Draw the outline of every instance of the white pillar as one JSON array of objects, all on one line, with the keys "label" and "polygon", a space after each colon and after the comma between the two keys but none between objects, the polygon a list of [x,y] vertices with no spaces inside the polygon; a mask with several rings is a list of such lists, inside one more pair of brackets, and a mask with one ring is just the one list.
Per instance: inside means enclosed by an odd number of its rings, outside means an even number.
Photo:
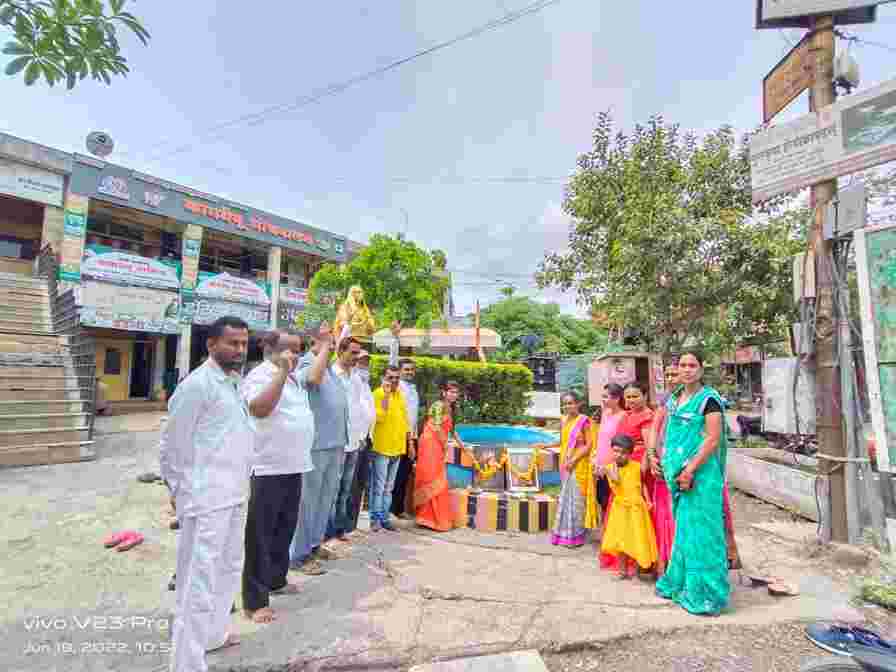
[{"label": "white pillar", "polygon": [[190,372],[191,344],[192,324],[183,324],[179,340],[177,359],[178,377],[178,382],[182,381]]},{"label": "white pillar", "polygon": [[165,352],[166,344],[166,338],[164,335],[157,338],[156,346],[154,350],[155,354],[153,369],[153,375],[150,393],[150,398],[154,394],[155,390],[163,387],[164,381]]}]

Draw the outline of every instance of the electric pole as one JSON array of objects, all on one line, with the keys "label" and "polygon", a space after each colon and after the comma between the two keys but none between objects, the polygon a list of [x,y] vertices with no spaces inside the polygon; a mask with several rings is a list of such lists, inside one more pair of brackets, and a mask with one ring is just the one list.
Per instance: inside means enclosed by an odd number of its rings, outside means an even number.
[{"label": "electric pole", "polygon": [[[812,185],[810,205],[814,212],[814,224],[809,243],[809,252],[815,263],[816,289],[816,428],[819,447],[819,472],[829,475],[830,491],[830,525],[831,541],[848,542],[848,530],[846,504],[846,487],[844,462],[820,457],[846,458],[846,453],[841,414],[842,400],[838,353],[834,346],[834,339],[839,330],[838,311],[834,310],[834,290],[831,241],[824,241],[823,228],[825,204],[833,200],[837,193],[837,178]],[[814,76],[810,92],[810,112],[817,112],[835,101],[834,74],[835,41],[833,16],[817,17],[810,23]]]}]

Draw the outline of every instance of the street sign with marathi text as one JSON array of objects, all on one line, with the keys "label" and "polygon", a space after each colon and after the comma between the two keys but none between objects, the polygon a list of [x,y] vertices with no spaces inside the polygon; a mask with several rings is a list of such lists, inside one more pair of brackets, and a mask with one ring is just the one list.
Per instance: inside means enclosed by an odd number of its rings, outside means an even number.
[{"label": "street sign with marathi text", "polygon": [[896,80],[891,80],[876,87],[841,100],[819,111],[758,133],[749,140],[753,203],[765,201],[777,195],[794,191],[846,174],[866,169],[896,158]]},{"label": "street sign with marathi text", "polygon": [[836,24],[842,25],[874,22],[876,18],[876,6],[893,0],[757,0],[756,21],[756,28],[804,28],[809,26],[811,17],[822,15],[833,15]]},{"label": "street sign with marathi text", "polygon": [[773,68],[763,81],[763,122],[767,123],[812,84],[814,73],[813,53],[810,47],[810,42],[808,34]]}]

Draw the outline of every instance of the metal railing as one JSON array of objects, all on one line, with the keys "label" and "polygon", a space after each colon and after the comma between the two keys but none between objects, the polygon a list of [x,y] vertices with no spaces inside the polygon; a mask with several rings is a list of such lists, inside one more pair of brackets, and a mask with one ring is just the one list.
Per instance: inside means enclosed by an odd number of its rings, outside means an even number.
[{"label": "metal railing", "polygon": [[45,246],[38,256],[37,275],[47,281],[52,324],[56,335],[67,337],[67,357],[63,354],[64,366],[67,375],[71,366],[78,385],[80,398],[88,418],[88,440],[92,439],[96,409],[96,346],[93,337],[84,330],[80,323],[79,308],[74,289],[66,289],[60,294],[58,281],[59,265],[56,254],[51,246]]}]

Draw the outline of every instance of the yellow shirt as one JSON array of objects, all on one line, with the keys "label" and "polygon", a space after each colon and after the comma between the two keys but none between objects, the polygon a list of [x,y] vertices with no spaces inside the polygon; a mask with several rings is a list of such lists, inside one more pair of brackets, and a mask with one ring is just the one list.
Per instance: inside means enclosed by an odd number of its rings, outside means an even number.
[{"label": "yellow shirt", "polygon": [[373,452],[389,457],[397,457],[405,454],[407,449],[407,435],[410,430],[407,415],[406,405],[401,392],[397,390],[390,395],[388,405],[388,411],[383,411],[382,404],[384,396],[384,391],[381,386],[373,393],[376,412],[376,422],[373,429]]}]

